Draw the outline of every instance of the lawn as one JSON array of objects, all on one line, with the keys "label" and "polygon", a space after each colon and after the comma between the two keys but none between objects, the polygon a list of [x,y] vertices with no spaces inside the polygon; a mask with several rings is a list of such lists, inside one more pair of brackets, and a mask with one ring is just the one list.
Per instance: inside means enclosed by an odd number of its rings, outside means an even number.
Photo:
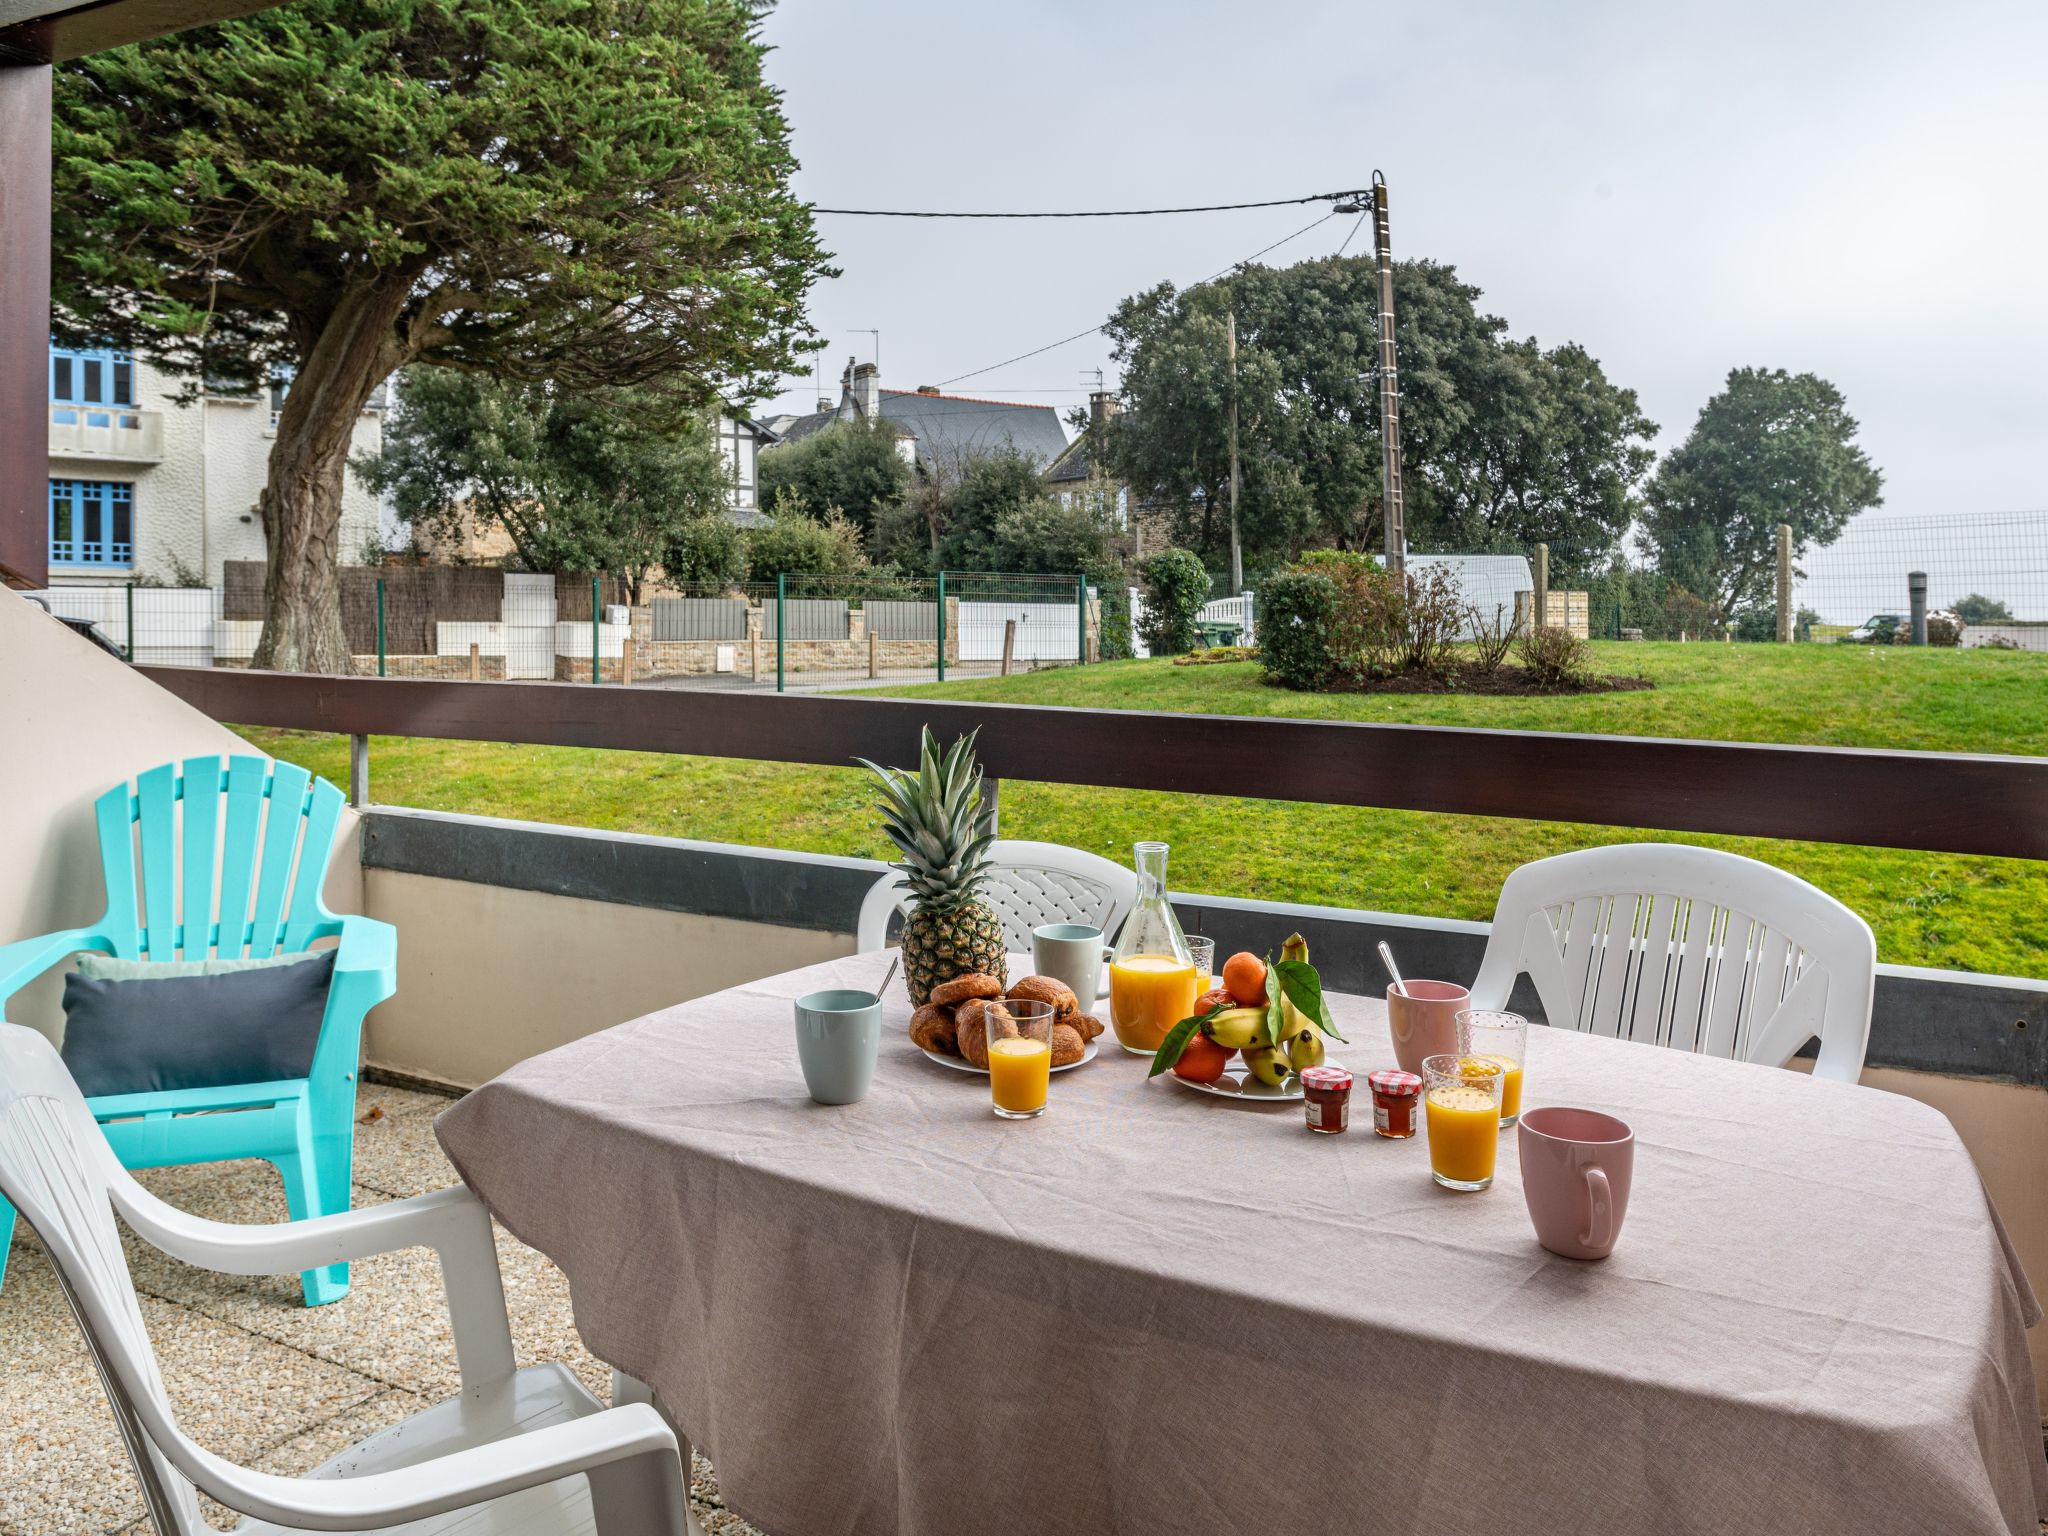
[{"label": "lawn", "polygon": [[[1262,685],[1252,664],[1203,667],[1134,662],[901,689],[904,694],[1096,707],[1296,716],[1938,750],[2048,753],[2048,655],[1818,647],[1612,644],[1595,647],[1601,669],[1651,676],[1656,690],[1555,699],[1291,694]],[[1058,841],[1127,859],[1131,842],[1157,836],[1172,843],[1174,887],[1206,893],[1470,918],[1489,917],[1502,878],[1520,862],[1577,847],[1658,836],[1619,829],[1075,787],[1005,780],[1002,824],[1007,835]],[[376,738],[372,747],[372,793],[385,803],[822,852],[886,857],[859,771],[574,749]],[[2048,975],[2048,864],[1746,839],[1680,837],[1765,859],[1827,888],[1870,920],[1886,961],[2031,976]],[[345,742],[302,732],[246,731],[264,749],[345,781]]]}]

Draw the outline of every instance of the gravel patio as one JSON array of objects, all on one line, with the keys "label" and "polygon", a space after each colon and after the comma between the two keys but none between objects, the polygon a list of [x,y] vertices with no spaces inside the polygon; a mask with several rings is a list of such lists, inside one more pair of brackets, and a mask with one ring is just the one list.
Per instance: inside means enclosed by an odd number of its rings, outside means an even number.
[{"label": "gravel patio", "polygon": [[[459,1389],[438,1267],[430,1251],[414,1250],[358,1262],[348,1298],[316,1310],[303,1307],[298,1277],[227,1277],[181,1265],[130,1237],[128,1258],[174,1406],[197,1439],[223,1456],[272,1473],[302,1473],[352,1443]],[[34,1236],[18,1225],[0,1303],[0,1536],[78,1536],[152,1531],[83,1340]],[[430,1191],[456,1181],[433,1135],[432,1117],[449,1102],[433,1095],[365,1084],[359,1096],[354,1201],[359,1207]],[[499,1231],[499,1255],[519,1364],[566,1361],[602,1399],[609,1395],[609,1372],[582,1348],[573,1323],[566,1280],[551,1261]],[[267,1163],[234,1162],[144,1171],[137,1178],[161,1197],[197,1214],[226,1222],[279,1221],[287,1216],[279,1179]],[[700,1456],[693,1467],[692,1502],[708,1536],[756,1536],[754,1529],[722,1506],[710,1466]],[[234,1517],[209,1503],[212,1523],[231,1530]]]}]

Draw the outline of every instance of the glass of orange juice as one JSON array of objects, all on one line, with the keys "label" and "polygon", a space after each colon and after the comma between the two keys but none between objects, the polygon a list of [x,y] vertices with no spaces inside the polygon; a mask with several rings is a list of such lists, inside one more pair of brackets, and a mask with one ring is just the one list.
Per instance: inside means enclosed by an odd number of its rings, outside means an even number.
[{"label": "glass of orange juice", "polygon": [[1503,1129],[1517,1125],[1521,1108],[1529,1024],[1525,1017],[1511,1012],[1488,1010],[1468,1010],[1457,1013],[1455,1023],[1459,1054],[1498,1061],[1504,1069],[1501,1122]]},{"label": "glass of orange juice", "polygon": [[1423,1063],[1425,1117],[1432,1175],[1439,1185],[1462,1192],[1485,1190],[1494,1179],[1506,1068],[1491,1058],[1458,1054],[1428,1056]]},{"label": "glass of orange juice", "polygon": [[1053,1008],[1044,1002],[1013,1000],[1003,1005],[1015,1025],[1015,1035],[990,1036],[987,1045],[994,1115],[1006,1119],[1030,1119],[1042,1114],[1048,1101],[1051,1057],[1050,1037],[1055,1019]]},{"label": "glass of orange juice", "polygon": [[1185,939],[1196,973],[1196,991],[1198,996],[1209,991],[1217,985],[1215,970],[1215,940],[1197,935],[1186,935]]}]

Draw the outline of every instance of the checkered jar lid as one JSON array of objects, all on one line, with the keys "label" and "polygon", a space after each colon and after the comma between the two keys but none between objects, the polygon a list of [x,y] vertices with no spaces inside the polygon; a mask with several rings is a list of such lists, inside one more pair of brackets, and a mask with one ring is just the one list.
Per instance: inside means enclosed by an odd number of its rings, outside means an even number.
[{"label": "checkered jar lid", "polygon": [[1371,1090],[1377,1094],[1393,1097],[1413,1095],[1419,1093],[1423,1080],[1416,1074],[1396,1069],[1382,1069],[1369,1074],[1367,1081]]}]

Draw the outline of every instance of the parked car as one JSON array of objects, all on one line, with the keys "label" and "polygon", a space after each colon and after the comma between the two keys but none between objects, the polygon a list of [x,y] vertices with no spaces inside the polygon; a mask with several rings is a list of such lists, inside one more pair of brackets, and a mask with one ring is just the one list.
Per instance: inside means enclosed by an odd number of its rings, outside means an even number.
[{"label": "parked car", "polygon": [[1909,622],[1908,616],[1900,613],[1880,613],[1871,617],[1842,637],[1840,643],[1867,644],[1891,644],[1896,632],[1905,628]]}]

